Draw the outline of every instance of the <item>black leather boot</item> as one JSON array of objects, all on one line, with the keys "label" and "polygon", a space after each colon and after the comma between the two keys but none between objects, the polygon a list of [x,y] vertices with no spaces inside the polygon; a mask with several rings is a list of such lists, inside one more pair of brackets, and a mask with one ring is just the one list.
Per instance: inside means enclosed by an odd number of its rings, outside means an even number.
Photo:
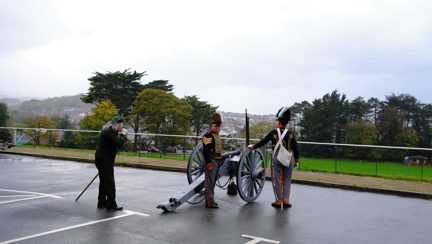
[{"label": "black leather boot", "polygon": [[106,210],[109,211],[122,211],[123,209],[124,208],[116,205],[114,206],[107,206]]},{"label": "black leather boot", "polygon": [[100,202],[97,204],[97,208],[102,209],[102,208],[106,208],[106,203]]},{"label": "black leather boot", "polygon": [[234,196],[238,194],[238,190],[237,185],[233,182],[231,182],[228,186],[227,193],[228,195],[232,195]]}]

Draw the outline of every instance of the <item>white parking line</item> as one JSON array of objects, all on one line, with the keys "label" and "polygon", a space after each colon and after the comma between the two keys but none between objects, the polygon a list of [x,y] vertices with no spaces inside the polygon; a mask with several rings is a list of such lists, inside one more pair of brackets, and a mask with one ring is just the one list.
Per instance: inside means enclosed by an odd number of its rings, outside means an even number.
[{"label": "white parking line", "polygon": [[41,193],[37,192],[23,191],[7,189],[0,189],[0,191],[10,192],[19,193],[31,194],[43,196],[55,198],[62,198],[62,197],[50,194]]},{"label": "white parking line", "polygon": [[3,204],[9,203],[22,201],[29,200],[37,199],[41,198],[45,198],[48,196],[37,196],[33,197],[25,198],[18,199],[7,201],[0,202],[0,205]]},{"label": "white parking line", "polygon": [[132,213],[133,214],[142,216],[147,217],[150,215],[144,213],[132,211],[130,210],[124,210],[124,212],[128,213]]},{"label": "white parking line", "polygon": [[33,195],[27,194],[29,195],[6,195],[0,196],[0,198],[5,198],[20,197],[33,197],[38,195],[31,194]]},{"label": "white parking line", "polygon": [[[56,196],[56,195],[42,193],[25,191],[16,190],[6,189],[0,189],[0,192],[7,192],[18,193],[14,195],[8,195],[0,196],[0,198],[5,198],[16,197],[20,197],[22,198],[6,201],[2,201],[1,200],[0,205],[3,204],[15,202],[30,200],[36,199],[49,197],[56,198],[61,198],[60,196]],[[21,194],[19,194],[19,193],[23,193]]]},{"label": "white parking line", "polygon": [[265,242],[269,243],[278,244],[281,242],[279,241],[277,241],[264,238],[260,237],[253,236],[244,234],[242,235],[241,236],[248,239],[252,239],[244,244],[255,244],[261,242]]},{"label": "white parking line", "polygon": [[142,213],[126,210],[123,211],[127,214],[112,217],[104,219],[89,222],[72,226],[49,231],[24,237],[19,238],[2,242],[0,242],[0,244],[6,244],[13,243],[38,237],[47,235],[64,231],[82,227],[85,226],[96,224],[113,220],[134,215],[146,216],[150,216],[147,214]]}]

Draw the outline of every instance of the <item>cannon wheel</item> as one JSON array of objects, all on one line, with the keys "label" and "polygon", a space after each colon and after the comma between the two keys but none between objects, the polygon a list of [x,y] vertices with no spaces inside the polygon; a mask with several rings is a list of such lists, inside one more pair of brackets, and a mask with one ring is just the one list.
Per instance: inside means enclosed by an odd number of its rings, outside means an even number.
[{"label": "cannon wheel", "polygon": [[239,162],[237,173],[237,181],[238,191],[240,196],[244,201],[249,202],[253,202],[261,193],[264,186],[266,174],[265,173],[265,163],[263,155],[260,150],[253,150],[247,147],[243,152]]},{"label": "cannon wheel", "polygon": [[[203,147],[201,143],[199,143],[199,144],[195,146],[191,153],[188,161],[187,170],[187,175],[188,183],[190,184],[193,182],[204,173],[204,158],[202,153]],[[202,191],[196,194],[190,199],[187,202],[191,204],[197,204],[203,201],[205,197],[203,189]]]},{"label": "cannon wheel", "polygon": [[201,143],[199,143],[199,144],[195,146],[191,153],[188,161],[187,170],[187,175],[188,183],[190,184],[193,182],[204,173],[204,167],[205,163],[204,162],[204,158],[202,153],[203,147]]}]

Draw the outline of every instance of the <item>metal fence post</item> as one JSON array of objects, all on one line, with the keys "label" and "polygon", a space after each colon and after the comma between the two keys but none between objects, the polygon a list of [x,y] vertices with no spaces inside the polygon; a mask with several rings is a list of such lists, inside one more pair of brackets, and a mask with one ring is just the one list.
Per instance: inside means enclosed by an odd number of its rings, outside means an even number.
[{"label": "metal fence post", "polygon": [[36,146],[36,135],[37,131],[35,128],[34,132],[34,136],[33,143],[35,149]]},{"label": "metal fence post", "polygon": [[185,138],[183,141],[183,158],[185,161],[186,157],[186,147],[187,149],[186,145],[187,143]]},{"label": "metal fence post", "polygon": [[83,153],[84,148],[83,141],[83,137],[81,132],[79,132],[79,142],[81,146],[81,150]]},{"label": "metal fence post", "polygon": [[[301,145],[299,142],[298,145],[299,155],[301,155]],[[298,171],[300,171],[301,163],[298,163]]]},{"label": "metal fence post", "polygon": [[[421,162],[421,177],[420,181],[423,182],[423,172],[424,162]],[[424,155],[423,152],[424,154],[423,149],[421,155]]]},{"label": "metal fence post", "polygon": [[52,149],[52,132],[50,129],[49,134],[49,148]]},{"label": "metal fence post", "polygon": [[375,148],[375,167],[376,165],[375,170],[375,177],[377,177],[378,167],[378,154],[377,150],[379,149]]},{"label": "metal fence post", "polygon": [[337,146],[335,146],[335,173],[337,173]]},{"label": "metal fence post", "polygon": [[141,134],[137,135],[136,139],[137,138],[136,146],[137,145],[136,147],[138,151],[138,157],[140,157],[140,155],[141,149],[140,151],[141,148],[140,147],[141,135],[139,135]]},{"label": "metal fence post", "polygon": [[160,143],[160,158],[162,158],[163,150],[163,137],[160,137],[159,141]]},{"label": "metal fence post", "polygon": [[65,144],[65,150],[67,150],[67,145],[68,147],[67,142],[67,137],[64,135],[66,135],[64,131],[63,136],[63,137]]},{"label": "metal fence post", "polygon": [[13,145],[17,145],[17,129],[13,129],[13,137],[12,141]]}]

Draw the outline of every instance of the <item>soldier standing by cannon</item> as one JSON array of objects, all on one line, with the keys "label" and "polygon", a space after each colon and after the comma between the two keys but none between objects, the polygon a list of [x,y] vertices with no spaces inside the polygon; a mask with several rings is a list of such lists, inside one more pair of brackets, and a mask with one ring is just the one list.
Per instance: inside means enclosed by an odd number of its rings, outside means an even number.
[{"label": "soldier standing by cannon", "polygon": [[217,177],[217,173],[219,165],[218,161],[220,160],[222,153],[222,147],[221,140],[219,136],[220,131],[222,122],[221,117],[219,113],[212,113],[212,122],[210,130],[204,135],[202,139],[203,147],[203,154],[205,162],[205,180],[204,184],[205,192],[205,202],[207,208],[218,208],[218,204],[214,201],[214,190],[216,182]]},{"label": "soldier standing by cannon", "polygon": [[[187,170],[187,177],[189,185],[172,197],[166,202],[161,203],[156,207],[168,212],[174,211],[184,203],[197,204],[204,200],[207,208],[218,208],[218,204],[214,201],[214,189],[218,180],[223,176],[229,176],[230,178],[222,187],[222,184],[216,185],[222,189],[229,183],[227,194],[232,195],[238,193],[243,200],[247,202],[251,202],[255,201],[262,191],[264,187],[266,174],[265,171],[265,161],[261,151],[248,148],[242,151],[238,150],[222,154],[222,147],[219,135],[222,123],[220,114],[214,113],[211,117],[212,121],[211,128],[202,138],[202,143],[198,143],[192,151],[188,161]],[[232,176],[236,176],[237,186],[232,180]]]},{"label": "soldier standing by cannon", "polygon": [[[250,148],[255,149],[262,147],[270,141],[272,141],[272,145],[274,151],[272,163],[272,183],[276,201],[271,204],[273,207],[280,208],[289,208],[292,206],[289,200],[291,186],[292,168],[297,166],[299,162],[299,152],[296,139],[293,132],[289,131],[288,130],[287,126],[290,119],[290,109],[287,107],[283,107],[276,113],[278,124],[277,128],[271,131],[262,139],[254,145],[249,145]],[[295,166],[293,163],[292,157],[285,162],[280,162],[278,153],[279,154],[286,149],[289,154],[293,153]]]}]

